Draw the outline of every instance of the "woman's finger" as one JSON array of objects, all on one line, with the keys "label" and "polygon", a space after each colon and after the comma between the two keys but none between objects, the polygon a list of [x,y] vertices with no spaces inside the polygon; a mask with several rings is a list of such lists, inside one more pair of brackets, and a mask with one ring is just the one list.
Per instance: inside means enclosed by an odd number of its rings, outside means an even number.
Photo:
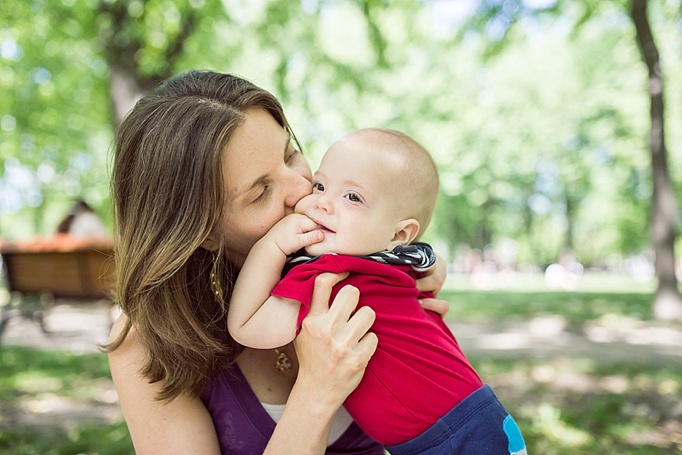
[{"label": "woman's finger", "polygon": [[433,273],[426,276],[424,276],[416,280],[416,285],[417,289],[421,292],[432,292],[434,297],[437,297],[444,283],[444,279],[437,273]]},{"label": "woman's finger", "polygon": [[445,282],[447,275],[447,266],[445,261],[438,255],[436,255],[436,262],[432,267],[425,271],[422,277],[416,280],[417,289],[421,292],[431,292],[435,298],[437,297]]},{"label": "woman's finger", "polygon": [[308,316],[323,314],[329,311],[330,298],[333,286],[340,282],[348,276],[348,273],[339,274],[329,273],[322,273],[315,279],[311,303]]},{"label": "woman's finger", "polygon": [[329,312],[334,321],[341,321],[345,324],[350,319],[358,304],[360,294],[358,289],[351,285],[344,285],[339,291],[335,297],[333,303],[330,307]]},{"label": "woman's finger", "polygon": [[450,308],[450,303],[446,300],[431,298],[427,298],[419,300],[425,310],[431,311],[441,316],[441,317],[445,317]]},{"label": "woman's finger", "polygon": [[[349,317],[348,322],[345,327],[346,336],[350,342],[357,342],[368,332],[374,323],[376,318],[375,311],[369,307],[363,306],[356,311],[351,317],[349,313]],[[339,319],[345,315],[345,313],[340,315]],[[334,304],[336,306],[336,300]]]},{"label": "woman's finger", "polygon": [[376,350],[378,345],[378,338],[376,334],[372,332],[367,332],[361,339],[357,345],[357,351],[359,356],[362,360],[361,368],[364,369]]}]

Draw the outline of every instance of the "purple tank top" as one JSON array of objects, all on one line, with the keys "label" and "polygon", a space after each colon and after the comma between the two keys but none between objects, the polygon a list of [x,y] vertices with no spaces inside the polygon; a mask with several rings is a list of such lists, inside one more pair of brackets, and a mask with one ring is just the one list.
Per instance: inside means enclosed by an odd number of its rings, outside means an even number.
[{"label": "purple tank top", "polygon": [[[208,380],[201,397],[212,417],[223,455],[251,455],[262,454],[276,425],[260,403],[248,384],[239,367],[235,364],[218,377]],[[354,423],[325,451],[326,455],[356,454],[363,455],[384,455],[384,447],[372,440]]]}]

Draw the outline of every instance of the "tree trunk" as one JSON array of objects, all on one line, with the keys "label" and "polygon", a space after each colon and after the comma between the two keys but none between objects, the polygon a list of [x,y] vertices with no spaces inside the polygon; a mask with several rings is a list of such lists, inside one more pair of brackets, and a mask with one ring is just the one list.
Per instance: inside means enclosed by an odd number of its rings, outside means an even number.
[{"label": "tree trunk", "polygon": [[675,196],[667,165],[667,153],[665,145],[664,122],[663,80],[659,55],[647,16],[647,0],[632,0],[631,9],[631,16],[636,29],[636,38],[642,57],[648,68],[649,82],[651,128],[649,140],[651,159],[653,186],[650,227],[655,254],[655,272],[658,279],[658,285],[654,302],[654,314],[656,318],[669,320],[676,319],[682,320],[682,297],[679,291],[675,274],[675,259],[674,246],[676,234],[676,221],[677,213]]},{"label": "tree trunk", "polygon": [[566,230],[564,244],[564,249],[574,251],[574,231],[575,209],[578,204],[572,199],[571,195],[567,191],[565,195],[566,213]]},{"label": "tree trunk", "polygon": [[[168,36],[168,44],[163,53],[162,63],[154,74],[144,74],[138,63],[138,52],[145,46],[140,35],[132,32],[138,26],[135,18],[131,17],[127,2],[115,2],[100,0],[98,8],[99,16],[108,18],[102,21],[103,28],[98,34],[104,38],[104,56],[110,69],[109,88],[111,103],[111,115],[112,123],[115,130],[129,111],[141,97],[155,87],[158,83],[171,76],[173,64],[182,54],[185,42],[196,27],[202,11],[195,8],[189,8],[182,16],[182,23],[179,31],[173,36]],[[146,8],[141,15],[147,14]]]},{"label": "tree trunk", "polygon": [[129,110],[133,108],[135,104],[146,92],[140,85],[134,73],[130,69],[110,63],[110,72],[109,85],[110,97],[112,104],[112,121],[115,127],[121,122]]}]

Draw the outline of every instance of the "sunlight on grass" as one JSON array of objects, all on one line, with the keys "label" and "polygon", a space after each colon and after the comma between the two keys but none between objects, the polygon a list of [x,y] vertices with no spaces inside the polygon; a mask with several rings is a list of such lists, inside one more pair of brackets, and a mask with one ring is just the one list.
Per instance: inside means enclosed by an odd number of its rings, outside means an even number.
[{"label": "sunlight on grass", "polygon": [[42,373],[28,372],[24,374],[20,373],[14,376],[16,389],[22,393],[33,394],[55,391],[62,389],[62,380],[58,378],[47,376]]},{"label": "sunlight on grass", "polygon": [[578,448],[593,440],[588,432],[573,428],[567,426],[565,422],[561,420],[561,413],[559,409],[548,403],[542,403],[534,409],[524,409],[522,414],[529,418],[530,422],[529,431],[544,436],[546,444],[568,448]]},{"label": "sunlight on grass", "polygon": [[590,275],[586,279],[585,285],[569,291],[547,289],[541,274],[515,274],[512,284],[506,287],[503,280],[493,289],[478,290],[472,287],[468,276],[459,276],[449,277],[439,297],[449,301],[451,309],[447,317],[475,321],[498,320],[520,318],[525,319],[544,315],[563,316],[567,321],[581,323],[610,315],[618,315],[639,320],[652,320],[652,296],[653,288],[651,283],[639,283],[619,275]]},{"label": "sunlight on grass", "polygon": [[[682,452],[682,363],[653,362],[651,355],[664,349],[673,350],[680,344],[680,330],[673,326],[660,326],[651,320],[651,293],[643,284],[623,284],[612,289],[561,291],[543,290],[541,280],[535,289],[499,289],[484,291],[449,285],[440,295],[452,304],[446,320],[461,322],[481,321],[493,328],[490,333],[476,335],[476,341],[486,341],[484,335],[509,343],[513,336],[525,335],[525,342],[540,344],[579,333],[590,342],[589,350],[580,351],[579,344],[568,344],[543,356],[522,355],[512,349],[486,350],[469,358],[484,381],[492,386],[499,398],[514,416],[523,432],[530,454],[559,455],[617,454],[622,455],[649,455]],[[61,454],[133,454],[131,441],[117,406],[105,354],[78,355],[21,348],[0,346],[0,453],[14,455]],[[600,357],[595,347],[614,342],[622,343],[623,350]],[[493,331],[498,325],[515,330]],[[107,410],[113,414],[102,419],[101,412]]]},{"label": "sunlight on grass", "polygon": [[[596,272],[588,271],[578,279],[576,287],[571,292],[597,292],[608,293],[612,292],[625,293],[652,293],[655,289],[655,280],[640,281],[618,273]],[[490,287],[482,290],[519,290],[525,292],[549,291],[543,273],[523,273],[515,272],[500,272],[491,276]],[[444,290],[473,290],[477,289],[471,275],[461,274],[449,275],[444,286]]]},{"label": "sunlight on grass", "polygon": [[682,399],[679,394],[682,377],[682,365],[643,369],[635,365],[605,365],[590,359],[572,359],[568,358],[503,360],[487,358],[471,358],[472,363],[483,379],[491,385],[500,399],[515,417],[526,438],[530,453],[540,453],[545,455],[604,454],[650,454],[679,453],[682,441]]},{"label": "sunlight on grass", "polygon": [[0,346],[0,361],[3,367],[0,372],[0,453],[14,455],[74,454],[120,455],[133,453],[131,440],[117,404],[117,398],[110,379],[106,356],[99,354],[80,355],[23,348]]}]

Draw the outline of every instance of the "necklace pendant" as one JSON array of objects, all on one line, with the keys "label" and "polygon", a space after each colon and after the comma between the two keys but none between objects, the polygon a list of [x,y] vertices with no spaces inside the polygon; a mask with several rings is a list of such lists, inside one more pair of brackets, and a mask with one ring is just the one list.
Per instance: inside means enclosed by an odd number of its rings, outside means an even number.
[{"label": "necklace pendant", "polygon": [[285,352],[281,352],[277,349],[274,351],[278,354],[276,360],[275,367],[279,372],[283,372],[290,369],[292,365]]}]

